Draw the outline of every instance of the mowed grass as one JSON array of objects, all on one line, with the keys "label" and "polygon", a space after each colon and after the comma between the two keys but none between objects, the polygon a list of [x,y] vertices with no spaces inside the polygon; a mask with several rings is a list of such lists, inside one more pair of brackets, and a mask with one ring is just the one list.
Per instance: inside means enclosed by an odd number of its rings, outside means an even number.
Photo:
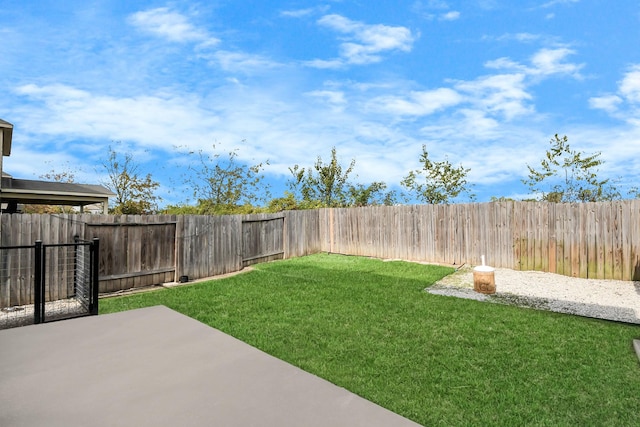
[{"label": "mowed grass", "polygon": [[640,337],[640,327],[533,310],[428,294],[424,289],[454,270],[449,268],[402,262],[386,262],[366,258],[322,254],[259,265],[253,271],[225,279],[124,297],[104,299],[100,302],[100,314],[161,304],[223,331],[262,350],[424,425],[546,425],[615,426],[638,425],[640,410],[640,364],[632,348],[632,340]]}]

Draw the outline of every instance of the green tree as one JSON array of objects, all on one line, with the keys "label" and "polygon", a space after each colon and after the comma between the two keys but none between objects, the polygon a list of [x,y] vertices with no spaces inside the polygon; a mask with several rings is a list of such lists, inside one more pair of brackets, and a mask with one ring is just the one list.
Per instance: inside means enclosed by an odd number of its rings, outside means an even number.
[{"label": "green tree", "polygon": [[279,205],[284,208],[309,209],[324,207],[339,207],[377,205],[383,204],[390,205],[395,203],[395,191],[385,191],[387,187],[384,182],[374,182],[368,185],[358,183],[352,184],[349,179],[353,172],[355,165],[355,159],[351,160],[348,167],[344,168],[338,160],[336,148],[334,146],[331,151],[331,158],[326,164],[319,155],[316,162],[312,168],[302,168],[296,165],[290,169],[293,179],[289,181],[291,192],[286,192],[286,197],[273,201],[275,205]]},{"label": "green tree", "polygon": [[374,182],[368,185],[361,184],[349,185],[348,188],[348,202],[349,206],[361,207],[364,206],[381,205],[390,206],[395,204],[397,200],[395,191],[386,191],[387,185],[383,182]]},{"label": "green tree", "polygon": [[550,141],[550,148],[546,151],[545,156],[541,161],[539,169],[526,165],[529,171],[528,178],[521,181],[529,187],[531,193],[538,195],[541,200],[558,203],[593,202],[620,199],[620,192],[610,183],[609,179],[598,179],[598,167],[605,163],[600,158],[601,152],[589,155],[571,149],[567,136],[560,137],[557,133]]},{"label": "green tree", "polygon": [[313,168],[302,168],[297,165],[289,169],[293,176],[293,181],[290,181],[290,186],[294,193],[300,195],[303,202],[307,204],[317,204],[317,207],[342,207],[347,205],[348,193],[348,179],[355,166],[355,159],[353,159],[347,168],[343,169],[337,158],[336,148],[334,146],[331,151],[331,158],[328,163],[324,163],[319,155]]},{"label": "green tree", "polygon": [[207,154],[201,150],[189,154],[197,156],[198,160],[189,164],[189,173],[185,178],[185,184],[192,188],[193,194],[197,201],[197,211],[201,214],[227,214],[250,213],[257,211],[256,205],[268,199],[269,195],[269,186],[264,183],[264,167],[269,161],[251,166],[238,161],[238,150],[234,150],[224,154],[215,151],[217,147],[213,146],[213,154]]},{"label": "green tree", "polygon": [[135,162],[131,153],[119,154],[109,145],[109,155],[102,165],[107,174],[107,178],[101,183],[117,195],[112,202],[112,207],[110,207],[110,213],[115,214],[152,214],[157,212],[159,197],[155,195],[155,191],[159,188],[159,183],[151,179],[150,173],[143,177],[139,173],[140,165]]},{"label": "green tree", "polygon": [[271,199],[268,203],[266,208],[266,212],[272,213],[285,211],[290,210],[297,210],[308,209],[312,207],[306,205],[296,198],[294,194],[289,191],[285,191],[284,196]]},{"label": "green tree", "polygon": [[516,201],[515,199],[507,197],[501,196],[491,196],[490,198],[490,202],[511,202]]},{"label": "green tree", "polygon": [[636,186],[630,188],[628,193],[630,198],[635,199],[640,199],[640,188]]},{"label": "green tree", "polygon": [[471,200],[475,197],[470,191],[470,185],[467,180],[469,169],[462,166],[454,167],[447,159],[437,162],[430,159],[425,145],[423,145],[420,160],[422,165],[422,169],[413,170],[401,181],[401,185],[406,188],[409,192],[419,200],[428,204],[445,204],[450,202],[462,194],[467,194]]}]

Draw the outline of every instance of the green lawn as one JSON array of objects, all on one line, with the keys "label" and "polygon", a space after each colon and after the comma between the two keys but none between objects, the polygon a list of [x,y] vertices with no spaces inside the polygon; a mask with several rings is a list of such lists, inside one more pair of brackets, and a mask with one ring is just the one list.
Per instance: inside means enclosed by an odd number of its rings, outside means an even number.
[{"label": "green lawn", "polygon": [[632,339],[640,337],[640,327],[521,308],[428,294],[423,289],[454,270],[449,268],[401,262],[384,262],[373,259],[323,254],[258,265],[254,271],[221,280],[100,301],[100,314],[161,304],[192,317],[424,425],[578,425],[617,426],[638,425],[640,410],[640,364],[632,348]]}]

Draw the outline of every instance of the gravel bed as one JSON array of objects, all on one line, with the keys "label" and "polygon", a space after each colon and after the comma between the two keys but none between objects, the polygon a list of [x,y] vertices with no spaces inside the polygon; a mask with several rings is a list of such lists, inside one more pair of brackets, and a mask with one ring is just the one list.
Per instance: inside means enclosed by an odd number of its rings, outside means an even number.
[{"label": "gravel bed", "polygon": [[497,303],[501,303],[590,317],[631,323],[640,324],[640,282],[609,280],[583,279],[536,271],[518,271],[499,268],[495,269],[496,294],[486,295],[473,290],[473,271],[471,267],[461,269],[443,279],[427,289],[429,293]]},{"label": "gravel bed", "polygon": [[[34,320],[34,304],[29,305],[17,306],[4,308],[0,310],[0,329],[5,329],[33,324]],[[58,300],[50,302],[46,302],[45,307],[45,317],[47,321],[51,321],[74,316],[86,313],[86,309],[75,297],[70,299]]]}]

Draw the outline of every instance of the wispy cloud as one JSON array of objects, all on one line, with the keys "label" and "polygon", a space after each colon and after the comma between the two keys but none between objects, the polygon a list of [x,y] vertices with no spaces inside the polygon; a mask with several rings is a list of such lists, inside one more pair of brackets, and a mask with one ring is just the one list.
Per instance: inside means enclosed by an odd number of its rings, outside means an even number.
[{"label": "wispy cloud", "polygon": [[383,96],[372,99],[369,103],[370,109],[405,116],[422,116],[429,115],[437,111],[459,104],[464,98],[456,91],[448,88],[440,88],[435,90],[423,91],[412,91],[406,97],[394,96]]},{"label": "wispy cloud", "polygon": [[621,94],[628,102],[633,103],[640,103],[640,63],[631,67],[622,80],[619,85],[619,90]]},{"label": "wispy cloud", "polygon": [[16,92],[30,100],[34,104],[22,112],[23,118],[29,122],[31,129],[36,129],[39,134],[61,137],[60,143],[76,138],[119,140],[133,142],[142,146],[169,149],[176,140],[169,135],[179,136],[183,139],[191,140],[195,144],[202,144],[203,140],[209,139],[207,132],[219,121],[213,111],[206,110],[200,106],[197,99],[164,92],[160,94],[129,97],[119,97],[95,94],[88,91],[61,84],[43,85],[28,84],[17,88]]},{"label": "wispy cloud", "polygon": [[345,104],[346,102],[345,96],[344,92],[340,91],[330,90],[319,90],[315,91],[307,92],[306,95],[320,98],[325,99],[331,104],[337,105],[338,104]]},{"label": "wispy cloud", "polygon": [[415,37],[408,28],[399,26],[390,26],[379,24],[371,25],[349,19],[337,14],[324,15],[318,20],[318,24],[340,33],[343,41],[340,45],[340,58],[328,60],[317,60],[309,61],[307,65],[320,68],[335,68],[347,64],[363,65],[382,61],[381,53],[395,51],[409,52],[412,48]]},{"label": "wispy cloud", "polygon": [[218,44],[220,40],[214,37],[204,30],[197,27],[190,22],[188,17],[167,7],[161,7],[133,13],[128,19],[129,23],[142,31],[156,36],[161,37],[173,42],[195,42],[201,45],[212,46]]},{"label": "wispy cloud", "polygon": [[600,109],[605,111],[611,114],[616,112],[619,106],[623,101],[623,99],[616,95],[604,95],[606,96],[595,97],[589,98],[589,106],[594,109]]},{"label": "wispy cloud", "polygon": [[452,11],[445,13],[440,16],[440,19],[446,21],[453,21],[459,19],[461,14],[460,13],[459,11]]},{"label": "wispy cloud", "polygon": [[485,35],[481,38],[484,40],[491,41],[512,41],[512,40],[523,43],[528,43],[540,40],[542,37],[542,35],[524,32],[518,33],[508,33],[497,36]]},{"label": "wispy cloud", "polygon": [[580,71],[583,68],[584,64],[576,64],[563,61],[569,56],[575,54],[574,50],[566,48],[560,48],[552,49],[544,48],[535,53],[531,59],[533,67],[530,71],[533,74],[538,74],[546,76],[557,74],[564,74],[569,75],[575,78],[582,78]]},{"label": "wispy cloud", "polygon": [[471,80],[450,80],[452,86],[424,91],[411,91],[405,94],[387,95],[373,98],[368,108],[401,116],[426,116],[453,106],[463,109],[465,118],[473,117],[482,122],[485,129],[490,117],[509,122],[517,118],[535,114],[535,107],[533,103],[532,87],[542,79],[555,75],[567,75],[573,78],[578,78],[581,66],[564,61],[564,58],[573,52],[567,49],[562,48],[554,50],[541,49],[532,55],[529,64],[522,64],[507,57],[489,61],[484,65],[489,69],[496,69],[498,73],[481,76]]},{"label": "wispy cloud", "polygon": [[301,18],[310,16],[314,15],[318,13],[325,13],[329,10],[329,6],[324,5],[315,7],[300,9],[280,11],[280,15],[284,17],[297,18]]},{"label": "wispy cloud", "polygon": [[459,19],[461,15],[460,11],[450,10],[450,6],[448,2],[439,0],[432,0],[424,1],[416,0],[411,6],[411,10],[423,18],[429,20],[452,21]]},{"label": "wispy cloud", "polygon": [[603,110],[616,118],[624,120],[637,126],[640,126],[640,64],[635,64],[628,68],[623,77],[618,83],[618,88],[616,94],[607,94],[589,99],[589,105],[591,108]]},{"label": "wispy cloud", "polygon": [[545,3],[540,6],[542,8],[549,8],[558,5],[566,5],[576,3],[577,3],[581,0],[552,0]]},{"label": "wispy cloud", "polygon": [[501,74],[481,77],[471,81],[465,81],[457,82],[454,86],[457,90],[467,95],[468,102],[482,111],[490,115],[498,116],[507,120],[533,112],[533,107],[526,102],[532,99],[532,97],[528,90],[527,84],[525,80],[525,74]]},{"label": "wispy cloud", "polygon": [[336,58],[328,60],[319,59],[315,59],[303,62],[306,66],[319,69],[338,69],[344,67],[347,63],[341,59]]},{"label": "wispy cloud", "polygon": [[486,62],[485,66],[489,68],[499,69],[514,70],[518,72],[523,72],[529,75],[534,76],[568,75],[574,78],[581,79],[580,71],[585,65],[567,62],[566,58],[574,54],[574,50],[564,47],[559,48],[543,48],[534,53],[530,58],[530,65],[525,65],[517,62],[505,57]]},{"label": "wispy cloud", "polygon": [[202,56],[209,59],[215,64],[227,72],[258,73],[262,72],[282,66],[283,65],[267,57],[260,55],[241,52],[235,52],[223,50],[219,50],[209,55],[204,55]]},{"label": "wispy cloud", "polygon": [[435,9],[447,9],[450,7],[447,1],[441,0],[427,0],[427,1],[423,3],[424,2],[417,1],[413,4],[421,4],[425,7]]}]

